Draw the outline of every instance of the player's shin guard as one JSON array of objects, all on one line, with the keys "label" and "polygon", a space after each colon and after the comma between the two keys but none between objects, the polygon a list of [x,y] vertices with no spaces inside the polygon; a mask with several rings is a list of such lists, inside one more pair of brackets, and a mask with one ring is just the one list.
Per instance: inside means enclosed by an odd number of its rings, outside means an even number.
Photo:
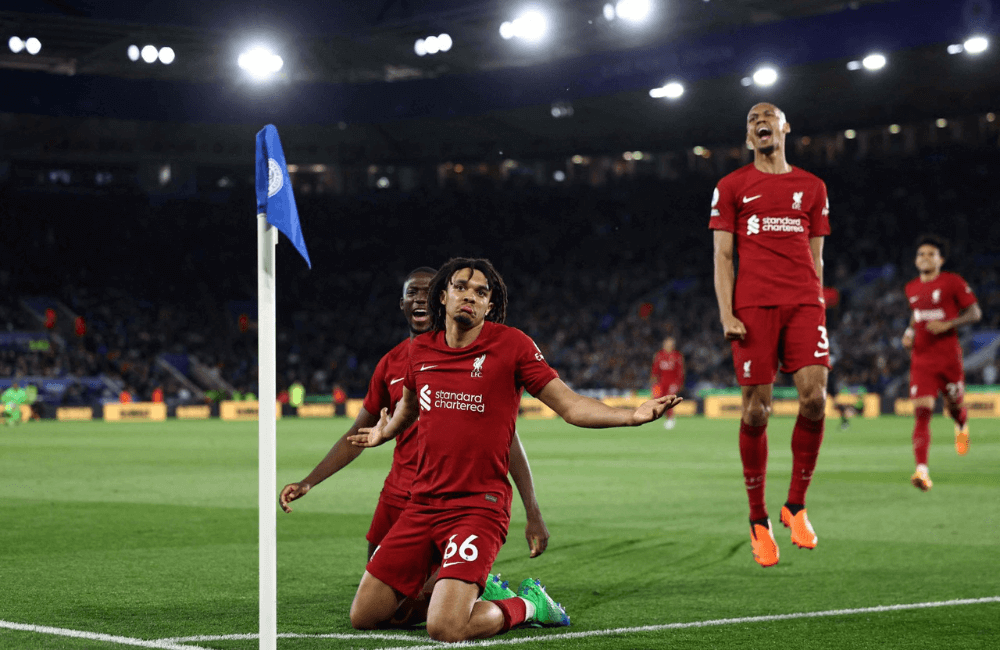
[{"label": "player's shin guard", "polygon": [[825,418],[817,420],[811,420],[800,414],[797,419],[792,434],[791,446],[793,461],[791,480],[787,503],[805,505],[805,494],[809,486],[815,467],[824,432]]},{"label": "player's shin guard", "polygon": [[498,633],[505,633],[515,626],[525,622],[527,609],[525,601],[519,597],[510,598],[491,602],[500,608],[503,616],[503,626]]},{"label": "player's shin guard", "polygon": [[917,407],[915,410],[915,422],[912,439],[915,461],[917,465],[926,465],[928,460],[928,453],[930,442],[930,428],[929,426],[932,412],[930,408],[922,407]]},{"label": "player's shin guard", "polygon": [[749,503],[751,520],[767,519],[768,515],[765,504],[765,480],[768,451],[767,443],[766,426],[751,426],[740,420],[739,442],[740,452],[746,489]]}]

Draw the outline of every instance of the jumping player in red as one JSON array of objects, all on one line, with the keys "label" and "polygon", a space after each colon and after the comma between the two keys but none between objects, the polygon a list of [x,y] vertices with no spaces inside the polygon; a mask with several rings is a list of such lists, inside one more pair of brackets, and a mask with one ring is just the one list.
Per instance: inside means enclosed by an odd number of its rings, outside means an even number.
[{"label": "jumping player in red", "polygon": [[[361,428],[374,426],[382,409],[393,412],[402,395],[411,342],[417,335],[430,329],[431,323],[428,311],[428,290],[436,269],[421,267],[411,272],[404,283],[400,307],[409,326],[410,336],[396,346],[379,361],[374,372],[362,407],[354,423],[304,480],[284,486],[278,501],[285,512],[291,513],[290,502],[305,496],[312,488],[336,473],[359,456],[364,449],[350,443],[349,437],[357,434]],[[369,558],[396,521],[409,501],[411,484],[417,467],[416,423],[397,437],[390,470],[385,480],[367,537]],[[526,512],[527,523],[525,532],[531,558],[545,552],[549,535],[536,498],[529,464],[521,443],[515,431],[510,449],[510,472],[521,496]],[[411,604],[416,613],[403,615],[394,622],[404,625],[423,620],[424,604]],[[498,580],[491,586],[491,592],[501,584]]]},{"label": "jumping player in red", "polygon": [[367,447],[376,446],[406,430],[419,414],[418,463],[409,505],[373,555],[362,578],[350,612],[351,624],[358,629],[375,629],[391,618],[404,597],[418,594],[432,567],[440,563],[440,572],[431,597],[426,630],[434,640],[456,642],[493,636],[524,622],[568,626],[566,611],[549,597],[536,579],[522,582],[517,596],[495,601],[478,601],[494,559],[505,539],[510,517],[511,490],[507,477],[509,452],[522,389],[536,396],[572,425],[594,428],[637,425],[654,420],[681,400],[671,395],[647,401],[634,411],[614,408],[574,392],[559,379],[530,338],[518,330],[504,325],[508,297],[502,279],[487,259],[450,259],[430,284],[432,331],[413,340],[402,399],[390,421],[384,408],[378,424],[351,437],[353,443]]},{"label": "jumping player in red", "polygon": [[[676,348],[675,338],[667,337],[663,342],[662,347],[654,356],[651,373],[652,397],[658,397],[670,394],[679,394],[683,388],[684,382],[684,361],[683,356]],[[675,419],[672,408],[665,413],[664,426],[667,430],[675,428]]]},{"label": "jumping player in red", "polygon": [[[754,151],[754,162],[724,177],[717,185],[712,202],[710,227],[714,232],[714,282],[725,338],[731,342],[734,365],[742,393],[742,412],[739,433],[739,445],[750,509],[750,532],[754,559],[763,567],[777,564],[779,555],[765,504],[765,480],[768,449],[766,430],[771,409],[773,385],[778,369],[792,374],[799,397],[799,411],[792,435],[793,469],[787,500],[781,510],[780,521],[791,530],[791,542],[801,548],[814,549],[818,540],[805,511],[805,494],[813,474],[823,434],[829,359],[829,347],[822,290],[824,236],[830,233],[826,185],[817,177],[786,162],[785,139],[791,129],[782,110],[770,103],[760,103],[751,108],[746,121],[746,139]],[[739,255],[738,277],[734,269],[734,253]]]},{"label": "jumping player in red", "polygon": [[947,255],[947,243],[939,237],[928,235],[918,240],[915,263],[920,275],[908,283],[904,289],[912,312],[910,323],[902,338],[902,345],[911,350],[910,396],[914,406],[915,422],[912,441],[917,468],[911,478],[911,483],[923,491],[929,491],[933,484],[929,476],[927,460],[930,443],[930,421],[935,398],[939,393],[943,395],[945,407],[955,422],[955,447],[958,455],[966,455],[969,445],[967,413],[964,403],[964,373],[962,353],[957,334],[957,327],[979,321],[983,315],[974,294],[961,276],[941,270]]}]

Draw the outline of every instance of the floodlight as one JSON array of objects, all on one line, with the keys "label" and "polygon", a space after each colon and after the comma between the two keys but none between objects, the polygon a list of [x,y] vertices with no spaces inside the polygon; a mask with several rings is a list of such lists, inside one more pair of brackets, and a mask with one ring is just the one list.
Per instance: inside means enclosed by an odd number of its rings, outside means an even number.
[{"label": "floodlight", "polygon": [[426,44],[424,39],[418,39],[414,45],[414,50],[417,55],[422,57],[428,54]]},{"label": "floodlight", "polygon": [[870,71],[874,71],[882,69],[886,64],[887,61],[885,56],[879,53],[871,53],[862,59],[862,64],[864,68]]},{"label": "floodlight", "polygon": [[889,132],[892,134],[899,134],[901,131],[901,126],[898,124],[891,124],[889,127]]},{"label": "floodlight", "polygon": [[778,80],[778,73],[773,67],[762,67],[755,71],[752,76],[754,83],[759,86],[766,87],[773,85]]},{"label": "floodlight", "polygon": [[988,39],[982,36],[973,36],[966,40],[963,44],[965,52],[973,55],[982,53],[988,48],[989,44]]},{"label": "floodlight", "polygon": [[615,8],[612,4],[608,3],[603,5],[603,15],[606,20],[610,22],[614,20],[616,16]]},{"label": "floodlight", "polygon": [[157,60],[159,54],[158,50],[155,46],[151,45],[145,45],[141,50],[141,56],[143,60],[147,63],[151,64]]},{"label": "floodlight", "polygon": [[846,66],[849,71],[856,71],[862,68],[862,61],[852,60],[847,63]]},{"label": "floodlight", "polygon": [[29,54],[34,55],[38,54],[42,47],[41,42],[36,37],[30,37],[24,41],[25,48]]},{"label": "floodlight", "polygon": [[161,63],[168,65],[172,63],[175,59],[175,53],[173,49],[169,47],[162,47],[158,53],[158,57]]},{"label": "floodlight", "polygon": [[277,72],[283,67],[283,59],[278,55],[274,54],[269,50],[263,47],[256,47],[241,54],[238,59],[239,67],[243,69],[256,79],[261,80],[265,79]]},{"label": "floodlight", "polygon": [[529,10],[519,16],[512,21],[503,23],[500,28],[500,34],[505,39],[516,37],[529,42],[538,42],[544,37],[548,29],[548,20],[545,15],[538,11],[534,10]]},{"label": "floodlight", "polygon": [[857,134],[855,130],[851,129],[847,129],[844,133],[845,138],[849,140],[852,140],[856,138]]},{"label": "floodlight", "polygon": [[503,39],[508,40],[515,36],[513,23],[509,21],[504,21],[501,25],[499,29],[500,34]]},{"label": "floodlight", "polygon": [[137,45],[131,44],[127,49],[127,55],[130,60],[134,62],[138,61],[140,57],[140,51]]},{"label": "floodlight", "polygon": [[378,179],[376,183],[378,188],[382,189],[386,189],[390,187],[391,182],[388,177],[383,176]]},{"label": "floodlight", "polygon": [[964,46],[961,44],[950,44],[947,48],[947,52],[952,55],[960,53],[964,51]]},{"label": "floodlight", "polygon": [[566,175],[564,171],[560,170],[556,170],[553,174],[553,177],[556,182],[562,182],[566,179]]},{"label": "floodlight", "polygon": [[659,98],[676,99],[683,95],[685,88],[680,82],[670,82],[661,87],[652,89],[649,92],[650,96],[654,98]]},{"label": "floodlight", "polygon": [[11,36],[8,42],[9,48],[13,53],[20,53],[24,49],[25,45],[22,39],[17,36]]},{"label": "floodlight", "polygon": [[432,55],[438,53],[440,49],[437,36],[428,36],[424,41],[427,53]]},{"label": "floodlight", "polygon": [[437,37],[439,49],[442,52],[446,52],[452,48],[453,40],[448,33],[443,33]]},{"label": "floodlight", "polygon": [[620,0],[615,6],[615,12],[617,17],[630,22],[637,23],[641,22],[647,18],[651,10],[651,5],[650,0]]}]

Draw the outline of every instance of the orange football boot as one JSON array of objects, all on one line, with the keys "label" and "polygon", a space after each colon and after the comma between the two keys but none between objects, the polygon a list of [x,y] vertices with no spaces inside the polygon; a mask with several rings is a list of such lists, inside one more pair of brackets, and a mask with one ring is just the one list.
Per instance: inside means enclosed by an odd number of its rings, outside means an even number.
[{"label": "orange football boot", "polygon": [[963,426],[955,425],[955,446],[957,454],[963,456],[967,454],[969,447],[969,431],[968,422]]},{"label": "orange football boot", "polygon": [[780,517],[781,522],[786,528],[790,528],[791,532],[791,542],[800,548],[813,549],[817,546],[818,539],[812,526],[807,516],[805,507],[795,515],[792,515],[790,510],[787,506],[783,506],[781,510]]},{"label": "orange football boot", "polygon": [[774,538],[770,521],[768,518],[766,526],[758,523],[751,523],[751,537],[752,551],[755,561],[763,567],[768,567],[777,564],[779,560],[779,550]]},{"label": "orange football boot", "polygon": [[929,472],[925,469],[918,468],[911,477],[911,483],[919,489],[925,492],[929,491],[932,487],[933,483],[929,476]]}]

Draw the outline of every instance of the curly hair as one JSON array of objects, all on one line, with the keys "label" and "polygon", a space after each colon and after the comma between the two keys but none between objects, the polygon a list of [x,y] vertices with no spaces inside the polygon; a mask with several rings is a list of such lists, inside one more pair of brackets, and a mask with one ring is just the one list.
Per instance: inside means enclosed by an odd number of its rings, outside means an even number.
[{"label": "curly hair", "polygon": [[935,234],[924,234],[917,238],[915,249],[919,249],[922,245],[930,245],[937,248],[941,257],[946,260],[949,255],[949,242],[944,238]]},{"label": "curly hair", "polygon": [[508,299],[506,287],[500,275],[488,259],[480,258],[451,258],[437,272],[431,282],[429,290],[429,308],[431,315],[432,331],[445,331],[445,306],[438,298],[446,291],[452,278],[457,271],[465,269],[479,270],[485,276],[491,293],[491,300],[493,307],[486,315],[486,319],[501,324],[505,322]]}]

